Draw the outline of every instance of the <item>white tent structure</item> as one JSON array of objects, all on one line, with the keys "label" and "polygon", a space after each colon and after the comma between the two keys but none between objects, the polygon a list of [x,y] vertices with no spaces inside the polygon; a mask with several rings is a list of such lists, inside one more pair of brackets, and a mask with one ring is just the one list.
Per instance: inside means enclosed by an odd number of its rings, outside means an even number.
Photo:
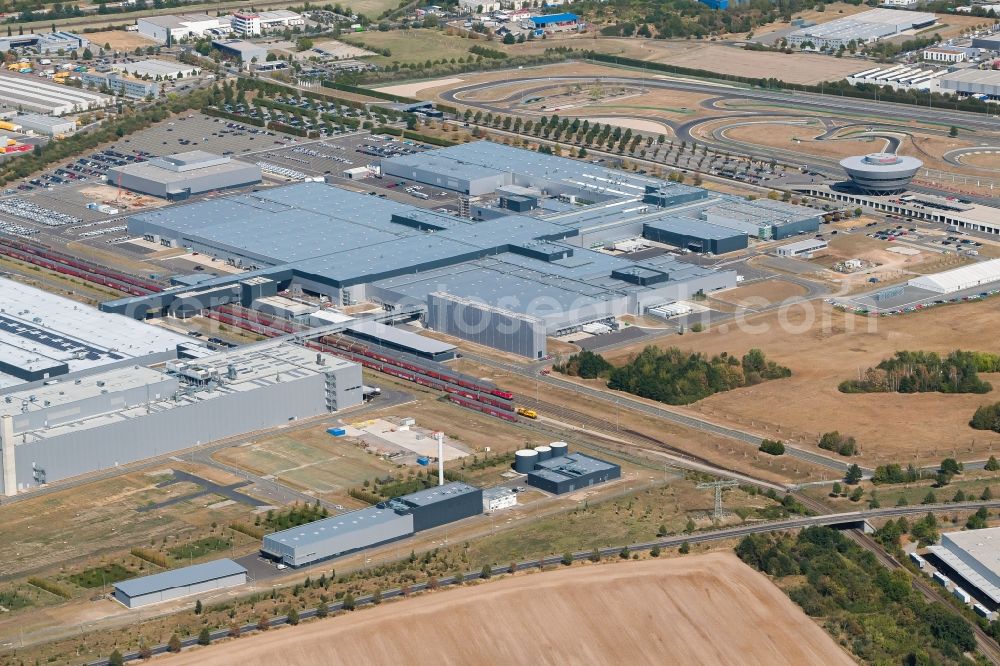
[{"label": "white tent structure", "polygon": [[908,285],[914,287],[938,293],[945,294],[977,287],[989,283],[1000,281],[1000,259],[993,259],[934,274],[922,276],[909,280]]}]

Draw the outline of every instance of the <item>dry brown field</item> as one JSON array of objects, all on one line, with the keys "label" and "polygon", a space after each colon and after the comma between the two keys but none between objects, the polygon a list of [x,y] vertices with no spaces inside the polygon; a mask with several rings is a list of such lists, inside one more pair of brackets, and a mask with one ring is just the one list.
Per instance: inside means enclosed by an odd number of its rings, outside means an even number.
[{"label": "dry brown field", "polygon": [[858,64],[851,61],[818,54],[800,53],[789,54],[761,51],[748,51],[735,47],[709,42],[657,41],[642,42],[642,59],[646,60],[746,77],[763,77],[773,76],[787,82],[809,84],[841,79],[858,70]]},{"label": "dry brown field", "polygon": [[735,305],[749,305],[758,307],[772,303],[780,302],[786,299],[804,296],[807,292],[806,288],[798,284],[779,279],[771,279],[725,291],[717,295],[714,300]]},{"label": "dry brown field", "polygon": [[813,138],[824,133],[822,124],[791,124],[787,121],[770,123],[762,122],[753,122],[743,125],[729,127],[723,133],[731,139],[753,145],[762,145],[795,152],[804,152],[824,157],[841,159],[848,156],[883,151],[886,141],[880,138],[826,140],[820,141]]},{"label": "dry brown field", "polygon": [[[821,433],[834,430],[857,437],[863,453],[856,461],[865,465],[912,461],[935,462],[950,454],[966,460],[984,459],[1000,448],[1000,434],[971,430],[967,422],[977,407],[997,400],[997,390],[985,395],[905,394],[841,394],[837,385],[891,355],[896,350],[921,350],[947,353],[958,348],[997,352],[995,331],[1000,321],[995,302],[987,301],[942,307],[898,317],[875,319],[839,312],[817,301],[776,312],[748,316],[739,322],[723,324],[700,334],[665,339],[660,343],[712,354],[725,351],[741,355],[754,346],[763,350],[768,358],[793,369],[792,377],[712,396],[683,410],[765,436],[779,436],[800,446],[814,447]],[[649,342],[644,342],[609,354],[609,361],[622,362]],[[996,387],[999,380],[987,377]]]},{"label": "dry brown field", "polygon": [[1000,170],[1000,151],[994,152],[974,154],[967,154],[960,156],[959,161],[964,165],[992,171]]},{"label": "dry brown field", "polygon": [[134,32],[127,32],[123,30],[108,30],[105,31],[89,33],[86,35],[87,39],[97,46],[102,47],[106,44],[110,45],[112,49],[123,51],[132,51],[137,47],[155,46],[159,44],[154,40],[145,37]]},{"label": "dry brown field", "polygon": [[584,566],[550,572],[521,575],[490,583],[430,594],[370,609],[185,653],[162,660],[164,666],[220,666],[238,663],[244,666],[335,664],[550,664],[655,663],[716,664],[720,663],[817,664],[854,664],[839,646],[768,580],[727,552],[682,558]]}]

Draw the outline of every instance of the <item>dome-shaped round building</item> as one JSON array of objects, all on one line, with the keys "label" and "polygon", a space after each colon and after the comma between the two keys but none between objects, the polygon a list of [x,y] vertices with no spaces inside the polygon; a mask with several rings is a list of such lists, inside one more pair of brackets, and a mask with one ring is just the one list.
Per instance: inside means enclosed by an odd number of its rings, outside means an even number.
[{"label": "dome-shaped round building", "polygon": [[843,159],[840,163],[857,189],[867,194],[892,194],[904,191],[913,177],[923,164],[919,159],[888,153],[875,153],[863,156],[854,156]]}]

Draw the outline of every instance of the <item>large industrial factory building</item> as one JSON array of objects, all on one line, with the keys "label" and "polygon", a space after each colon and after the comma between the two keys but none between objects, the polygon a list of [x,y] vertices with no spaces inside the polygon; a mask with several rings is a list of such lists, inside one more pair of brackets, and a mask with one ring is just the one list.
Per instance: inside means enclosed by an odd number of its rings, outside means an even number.
[{"label": "large industrial factory building", "polygon": [[339,556],[362,549],[404,538],[417,532],[483,513],[482,491],[464,483],[453,482],[389,500],[368,508],[346,513],[267,535],[263,539],[261,553],[287,566],[298,567]]},{"label": "large industrial factory building", "polygon": [[731,235],[767,239],[816,230],[821,218],[814,210],[771,201],[747,201],[665,181],[481,141],[383,162],[383,170],[462,191],[493,193],[500,204],[516,206],[522,213],[481,200],[470,219],[367,196],[318,183],[304,183],[139,214],[129,218],[129,232],[160,244],[187,247],[251,270],[247,273],[204,281],[194,291],[183,288],[102,304],[104,310],[141,318],[149,309],[175,315],[180,304],[190,312],[239,299],[237,282],[258,277],[274,280],[283,289],[293,284],[345,306],[367,301],[381,304],[388,310],[421,307],[428,328],[531,358],[546,355],[545,337],[572,333],[588,323],[609,322],[622,315],[642,315],[653,307],[736,285],[736,271],[708,269],[667,254],[636,261],[589,249],[613,241],[642,236],[647,225],[668,216],[688,218],[731,230]]},{"label": "large industrial factory building", "polygon": [[361,371],[358,365],[283,342],[272,341],[191,360],[174,360],[152,367],[133,365],[92,373],[78,373],[0,393],[0,454],[3,494],[11,496],[24,489],[176,451],[242,433],[264,429],[362,404],[363,392]]},{"label": "large industrial factory building", "polygon": [[191,343],[189,337],[138,321],[123,319],[71,300],[16,281],[0,278],[0,391],[27,382],[53,379],[72,372],[134,364],[140,357],[145,363],[176,358],[178,347]]},{"label": "large industrial factory building", "polygon": [[112,168],[109,172],[109,180],[127,189],[171,200],[182,200],[196,194],[245,186],[261,182],[261,171],[259,166],[206,152],[197,150],[166,156],[152,158],[147,162],[134,163]]}]

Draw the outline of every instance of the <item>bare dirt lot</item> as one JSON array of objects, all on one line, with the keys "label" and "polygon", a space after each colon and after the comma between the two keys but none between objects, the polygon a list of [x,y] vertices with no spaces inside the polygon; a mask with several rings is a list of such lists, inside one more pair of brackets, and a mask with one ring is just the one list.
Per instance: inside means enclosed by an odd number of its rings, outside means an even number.
[{"label": "bare dirt lot", "polygon": [[132,51],[137,47],[155,46],[159,43],[154,40],[144,37],[134,32],[127,32],[123,30],[107,30],[109,31],[96,32],[87,34],[87,39],[97,46],[102,47],[106,44],[110,44],[111,48],[120,51]]},{"label": "bare dirt lot", "polygon": [[782,301],[786,299],[804,296],[807,292],[806,288],[798,284],[779,279],[773,279],[725,291],[715,296],[716,300],[736,305],[751,306],[758,306]]},{"label": "bare dirt lot", "polygon": [[853,664],[848,655],[768,580],[728,553],[712,553],[690,558],[582,566],[548,573],[524,575],[484,585],[431,594],[352,614],[190,652],[162,660],[166,666],[241,664],[245,666],[373,663],[528,664],[658,663],[665,661],[688,664],[749,663],[788,664]]},{"label": "bare dirt lot", "polygon": [[[641,54],[635,57],[650,61],[666,63],[740,76],[755,77],[773,75],[787,82],[808,84],[840,79],[858,70],[858,64],[848,59],[840,59],[818,54],[798,53],[787,54],[774,52],[744,50],[740,48],[711,43],[697,43],[677,41],[647,40],[638,44]],[[605,40],[596,40],[599,44]]]},{"label": "bare dirt lot", "polygon": [[[661,343],[712,354],[724,351],[741,355],[754,346],[763,350],[767,357],[792,369],[792,377],[711,396],[691,407],[699,415],[771,437],[777,436],[803,446],[814,446],[822,433],[835,430],[857,437],[863,454],[855,460],[864,465],[915,461],[934,462],[948,454],[967,460],[983,459],[1000,447],[1000,434],[971,430],[967,424],[977,406],[996,401],[997,390],[985,395],[905,394],[840,394],[838,384],[890,356],[895,350],[921,350],[947,353],[958,348],[996,352],[995,331],[1000,319],[995,301],[990,300],[938,308],[899,317],[877,319],[844,314],[816,301],[763,315],[751,315],[698,334],[665,340]],[[612,362],[622,363],[649,340],[609,355]],[[998,380],[986,376],[996,387]]]}]

